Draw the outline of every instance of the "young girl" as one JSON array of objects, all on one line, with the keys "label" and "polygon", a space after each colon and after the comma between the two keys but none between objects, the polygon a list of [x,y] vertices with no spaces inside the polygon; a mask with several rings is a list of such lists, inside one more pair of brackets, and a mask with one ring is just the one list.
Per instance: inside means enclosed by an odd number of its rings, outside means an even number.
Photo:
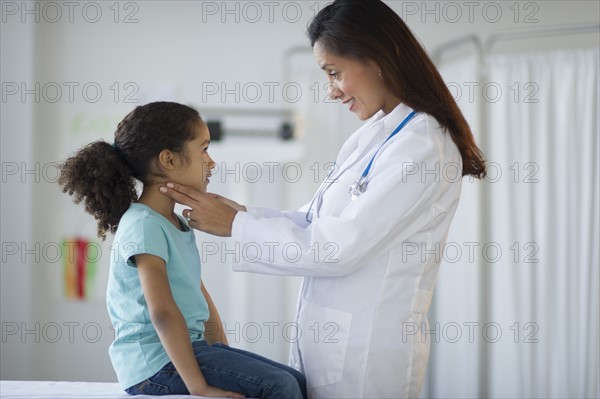
[{"label": "young girl", "polygon": [[[306,398],[305,378],[302,374],[291,368],[251,353],[229,347],[221,327],[221,320],[213,302],[201,279],[200,260],[193,232],[184,219],[174,213],[174,201],[159,192],[159,187],[168,181],[174,181],[205,192],[214,163],[208,153],[209,131],[196,110],[178,103],[157,102],[138,107],[119,123],[113,144],[97,141],[83,148],[62,165],[59,182],[76,203],[84,201],[86,210],[98,220],[98,235],[104,239],[107,232],[116,232],[112,251],[107,296],[108,311],[115,329],[115,339],[109,350],[112,363],[122,387],[130,394],[189,394],[207,396],[273,398]],[[143,191],[139,199],[135,187],[136,179],[143,183]],[[205,328],[206,324],[218,328]]]}]

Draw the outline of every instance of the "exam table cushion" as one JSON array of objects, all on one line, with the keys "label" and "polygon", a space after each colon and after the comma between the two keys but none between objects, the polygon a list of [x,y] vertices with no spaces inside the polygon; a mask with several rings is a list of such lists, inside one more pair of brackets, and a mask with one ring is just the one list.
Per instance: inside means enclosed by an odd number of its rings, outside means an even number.
[{"label": "exam table cushion", "polygon": [[[88,399],[136,399],[140,398],[155,399],[155,396],[143,395],[132,396],[123,391],[118,383],[94,382],[41,381],[22,381],[2,380],[0,383],[0,398],[5,399],[19,399],[23,398],[32,399],[63,399],[67,398]],[[167,399],[185,399],[202,398],[197,396],[181,395],[169,395],[160,397]]]}]

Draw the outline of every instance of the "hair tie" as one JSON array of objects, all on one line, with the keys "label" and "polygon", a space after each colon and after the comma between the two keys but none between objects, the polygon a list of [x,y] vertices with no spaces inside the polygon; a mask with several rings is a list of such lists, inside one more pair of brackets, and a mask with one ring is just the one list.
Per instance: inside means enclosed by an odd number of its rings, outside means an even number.
[{"label": "hair tie", "polygon": [[134,169],[133,168],[121,151],[117,146],[117,144],[118,143],[114,142],[109,145],[114,149],[114,150],[119,159],[127,165],[128,169],[130,169],[130,170],[132,174],[134,173]]},{"label": "hair tie", "polygon": [[110,144],[113,149],[119,158],[120,158],[124,160],[123,154],[122,156],[120,149],[117,146],[116,142],[114,142]]}]

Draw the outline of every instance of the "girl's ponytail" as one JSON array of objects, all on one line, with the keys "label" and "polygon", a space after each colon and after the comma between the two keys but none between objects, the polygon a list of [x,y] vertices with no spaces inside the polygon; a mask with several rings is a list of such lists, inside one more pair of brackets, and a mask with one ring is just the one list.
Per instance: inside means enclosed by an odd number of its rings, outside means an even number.
[{"label": "girl's ponytail", "polygon": [[85,210],[93,216],[98,222],[98,236],[105,240],[107,232],[115,232],[120,219],[133,201],[137,200],[137,194],[135,186],[136,182],[129,164],[120,154],[118,148],[103,141],[96,141],[79,150],[76,154],[68,158],[60,167],[60,174],[58,182],[62,187],[62,191],[74,197],[74,202],[78,204],[83,201],[85,205]]}]

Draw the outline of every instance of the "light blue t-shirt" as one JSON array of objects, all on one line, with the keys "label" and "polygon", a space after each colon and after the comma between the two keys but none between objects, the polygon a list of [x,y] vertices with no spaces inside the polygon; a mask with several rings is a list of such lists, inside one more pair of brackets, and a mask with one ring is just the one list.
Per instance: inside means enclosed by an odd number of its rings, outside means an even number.
[{"label": "light blue t-shirt", "polygon": [[208,305],[201,291],[201,274],[200,259],[193,232],[183,220],[179,218],[186,231],[179,230],[163,216],[149,207],[139,203],[133,203],[120,220],[113,244],[107,292],[107,307],[115,332],[115,339],[109,349],[110,358],[121,386],[126,389],[154,375],[170,361],[167,354],[151,321],[146,301],[142,291],[134,256],[140,254],[150,254],[162,258],[166,264],[168,278],[173,297],[186,322],[192,341],[204,339],[204,323],[209,317]]}]

